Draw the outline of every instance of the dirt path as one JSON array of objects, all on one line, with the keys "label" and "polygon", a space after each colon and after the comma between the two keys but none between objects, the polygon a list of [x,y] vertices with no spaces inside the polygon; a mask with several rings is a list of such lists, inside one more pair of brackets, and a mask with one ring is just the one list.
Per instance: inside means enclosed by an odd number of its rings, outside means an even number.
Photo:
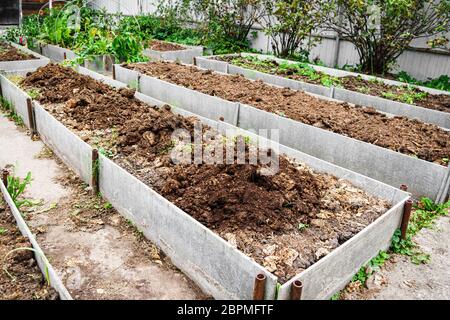
[{"label": "dirt path", "polygon": [[76,299],[199,299],[205,297],[189,279],[173,267],[156,247],[144,239],[140,233],[120,216],[109,204],[90,194],[73,174],[53,156],[41,141],[32,141],[24,130],[18,129],[13,123],[0,114],[0,148],[8,152],[0,152],[0,167],[14,164],[16,176],[24,177],[28,171],[32,172],[33,180],[25,195],[28,198],[43,200],[43,204],[25,211],[30,226],[37,235],[39,242],[71,294]]},{"label": "dirt path", "polygon": [[391,300],[395,299],[406,300],[432,300],[439,299],[446,300],[450,299],[450,217],[441,217],[436,223],[434,229],[423,229],[414,239],[423,252],[430,254],[431,258],[430,262],[426,264],[416,265],[411,262],[408,256],[394,255],[392,257],[379,272],[372,276],[367,282],[368,289],[358,290],[352,293],[345,293],[343,298],[348,299],[373,300]]}]

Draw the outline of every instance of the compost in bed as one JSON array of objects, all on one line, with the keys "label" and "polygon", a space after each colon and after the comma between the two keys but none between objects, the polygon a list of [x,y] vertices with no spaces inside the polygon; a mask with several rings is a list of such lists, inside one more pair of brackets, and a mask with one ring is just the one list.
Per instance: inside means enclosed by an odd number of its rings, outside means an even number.
[{"label": "compost in bed", "polygon": [[32,55],[23,52],[19,50],[13,46],[9,44],[4,42],[0,42],[0,62],[13,61],[32,60],[37,58]]},{"label": "compost in bed", "polygon": [[185,50],[186,48],[180,45],[163,41],[157,40],[151,40],[149,43],[149,47],[151,50],[158,51],[163,51],[161,52],[170,51],[178,51]]},{"label": "compost in bed", "polygon": [[349,104],[323,100],[300,91],[268,85],[260,81],[251,81],[240,75],[223,75],[191,66],[168,62],[151,62],[125,65],[123,67],[136,70],[150,76],[213,96],[250,105],[260,109],[310,125],[409,155],[431,162],[445,165],[450,153],[450,134],[437,126],[401,117],[389,117],[371,108],[356,107]]},{"label": "compost in bed", "polygon": [[[197,118],[175,115],[167,106],[158,109],[143,103],[133,97],[134,91],[129,89],[114,89],[100,82],[59,65],[50,64],[30,74],[22,81],[21,86],[26,90],[35,89],[39,94],[37,100],[54,116],[91,145],[103,148],[116,162],[203,224],[215,232],[279,277],[281,282],[285,282],[329,253],[379,217],[390,207],[390,203],[368,195],[348,182],[329,175],[316,173],[308,167],[283,156],[279,157],[279,171],[273,175],[263,175],[264,164],[174,164],[168,152],[173,147],[172,132],[180,128],[193,132]],[[252,147],[246,146],[248,153]]]},{"label": "compost in bed", "polygon": [[[348,76],[344,77],[334,78],[336,85],[352,91],[377,96],[383,98],[420,106],[426,108],[450,113],[450,95],[440,94],[431,94],[423,91],[417,88],[406,85],[402,86],[389,85],[377,80],[365,80],[364,78],[355,76]],[[322,79],[327,76],[325,73],[313,70],[312,67],[302,64],[291,63],[283,66],[275,60],[259,60],[258,58],[237,56],[224,56],[222,57],[216,57],[215,59],[243,67],[304,82],[320,85],[322,85]]]}]

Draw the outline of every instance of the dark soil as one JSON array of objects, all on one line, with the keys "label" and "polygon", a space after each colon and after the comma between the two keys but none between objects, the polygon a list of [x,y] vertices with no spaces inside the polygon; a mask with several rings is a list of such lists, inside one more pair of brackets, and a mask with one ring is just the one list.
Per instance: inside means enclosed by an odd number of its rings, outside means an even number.
[{"label": "dark soil", "polygon": [[[21,248],[32,248],[30,242],[22,236],[16,225],[15,220],[6,204],[0,199],[0,262],[1,267],[0,274],[0,300],[54,300],[59,299],[58,293],[53,288],[49,287],[37,264],[32,251],[25,250],[12,253],[5,261],[5,256],[14,249]],[[13,280],[4,270],[5,267],[10,274],[15,278]]]},{"label": "dark soil", "polygon": [[29,60],[38,59],[32,55],[23,52],[14,47],[9,44],[0,42],[0,61],[14,61]]},{"label": "dark soil", "polygon": [[153,40],[149,43],[149,47],[151,50],[160,51],[177,51],[183,50],[187,49],[183,46],[176,44],[158,40]]},{"label": "dark soil", "polygon": [[72,70],[56,65],[48,65],[29,75],[21,84],[26,89],[38,89],[41,96],[37,98],[49,112],[89,143],[103,147],[111,151],[114,160],[203,224],[217,233],[285,281],[305,269],[356,234],[386,211],[390,204],[370,196],[352,186],[347,182],[328,175],[316,173],[304,165],[294,163],[281,155],[279,172],[272,176],[261,175],[265,165],[236,164],[224,165],[174,165],[168,152],[172,146],[171,134],[176,129],[182,128],[193,132],[195,118],[185,118],[174,114],[166,107],[158,109],[142,103],[135,99],[130,90],[116,90]]},{"label": "dark soil", "polygon": [[124,66],[175,84],[228,100],[235,101],[251,105],[260,109],[343,135],[432,162],[445,165],[445,160],[450,154],[450,134],[436,126],[401,117],[390,118],[372,108],[355,107],[345,103],[339,103],[322,100],[300,91],[271,86],[259,81],[252,81],[237,75],[223,75],[180,64],[167,62],[152,62],[144,64],[133,64]]},{"label": "dark soil", "polygon": [[[427,108],[445,112],[450,112],[450,95],[433,95],[416,88],[408,87],[407,85],[401,86],[388,85],[377,81],[367,81],[361,77],[347,76],[348,77],[336,78],[345,89],[388,99],[416,105]],[[245,57],[233,56],[228,57],[216,57],[217,60],[224,61],[244,67],[257,70],[263,72],[286,77],[294,80],[321,85],[321,76],[316,79],[312,79],[307,76],[295,73],[295,69],[284,70],[279,68],[279,63],[273,60],[266,60],[263,64],[254,62],[253,60]],[[415,94],[421,94],[425,97],[415,97],[413,102],[402,99],[402,96],[406,95],[412,98]],[[317,75],[326,75],[323,73],[316,70]]]}]

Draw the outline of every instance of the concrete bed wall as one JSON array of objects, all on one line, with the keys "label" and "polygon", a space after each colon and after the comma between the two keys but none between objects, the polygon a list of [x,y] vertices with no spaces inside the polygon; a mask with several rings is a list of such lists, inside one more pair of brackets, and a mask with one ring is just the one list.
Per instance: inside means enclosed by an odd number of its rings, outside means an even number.
[{"label": "concrete bed wall", "polygon": [[188,64],[193,64],[196,57],[203,55],[203,47],[197,46],[191,46],[181,45],[186,48],[185,50],[165,51],[159,51],[148,49],[143,49],[143,54],[148,57],[155,60],[178,61]]},{"label": "concrete bed wall", "polygon": [[37,263],[45,279],[47,279],[47,274],[50,284],[50,286],[55,289],[58,293],[61,300],[73,300],[70,294],[66,288],[43,252],[37,241],[35,237],[27,225],[20,212],[17,208],[9,194],[5,186],[0,179],[0,194],[3,194],[3,197],[10,208],[13,216],[22,235],[29,240],[34,250],[35,250],[34,255]]},{"label": "concrete bed wall", "polygon": [[[207,57],[200,57],[196,59],[196,65],[201,68],[207,69],[230,74],[238,74],[252,80],[260,80],[268,84],[299,90],[351,103],[360,106],[372,107],[379,111],[412,119],[417,119],[424,122],[434,124],[446,129],[450,129],[450,113],[439,111],[395,101],[376,96],[369,95],[336,87],[326,87],[321,85],[311,84],[304,82],[262,72],[237,66],[221,61],[214,60]],[[317,70],[337,77],[352,76],[360,76],[367,80],[376,79],[390,85],[401,86],[406,84],[400,82],[334,69],[310,65]],[[280,59],[270,56],[243,53],[242,56],[253,56],[263,60],[274,60],[280,62],[296,63],[297,62]],[[422,87],[414,86],[432,94],[442,94],[449,95],[449,92]]]},{"label": "concrete bed wall", "polygon": [[25,60],[11,61],[0,61],[0,71],[10,71],[23,70],[29,68],[37,68],[46,65],[51,61],[49,59],[38,54],[32,51],[25,47],[19,45],[12,42],[9,42],[10,45],[23,52],[32,55],[38,59]]},{"label": "concrete bed wall", "polygon": [[76,174],[80,176],[84,182],[90,185],[92,184],[92,147],[83,141],[76,135],[68,129],[60,122],[57,120],[41,106],[35,101],[33,101],[37,130],[43,142],[51,148],[66,165],[74,170]]},{"label": "concrete bed wall", "polygon": [[28,94],[27,94],[10,81],[4,74],[0,74],[0,86],[3,97],[9,102],[10,102],[12,106],[15,111],[22,119],[27,128],[30,128],[30,125],[27,104],[27,99],[29,98]]},{"label": "concrete bed wall", "polygon": [[48,44],[41,44],[40,46],[40,50],[41,54],[47,57],[51,60],[55,62],[62,62],[67,59],[68,60],[72,60],[78,58],[77,54],[71,50],[54,45]]},{"label": "concrete bed wall", "polygon": [[[225,122],[235,125],[244,129],[280,129],[280,144],[290,147],[345,168],[373,178],[395,187],[405,184],[409,186],[409,190],[415,197],[426,196],[436,201],[442,201],[443,195],[443,190],[447,190],[449,183],[446,178],[449,171],[446,167],[412,157],[384,148],[318,128],[243,104],[238,104],[237,111],[234,103],[166,82],[149,76],[141,75],[137,72],[116,65],[116,74],[117,80],[127,83],[127,81],[138,81],[139,91],[152,97],[204,117],[216,120],[223,116]],[[225,116],[225,110],[227,106],[233,106],[230,110],[234,116]]]},{"label": "concrete bed wall", "polygon": [[[191,277],[208,292],[214,293],[215,298],[251,298],[254,276],[261,271],[269,275],[266,290],[267,298],[274,298],[276,278],[263,268],[235,249],[231,248],[229,244],[152,190],[133,176],[104,157],[100,155],[100,187],[102,192],[120,212],[134,221],[148,237],[158,244],[173,260],[176,265]],[[402,207],[409,195],[401,191],[343,168],[338,167],[284,146],[280,146],[282,151],[287,151],[293,156],[309,165],[317,170],[327,172],[345,178],[374,195],[381,196],[390,201],[396,206]],[[69,151],[60,151],[71,153],[73,149],[83,149],[84,142],[72,133],[74,141],[59,137],[67,135],[68,129],[51,116],[39,105],[35,105],[36,119],[39,133],[45,127],[53,133],[56,137],[53,142],[59,150],[67,150],[67,146],[60,146],[65,144],[69,146]],[[382,248],[377,241],[365,242],[361,235],[362,246],[369,253],[374,255]],[[331,295],[341,285],[342,279],[336,279],[327,289]],[[352,271],[360,267],[350,263],[343,269]],[[231,126],[222,121],[214,127],[225,129]],[[387,215],[392,217],[391,226],[399,227],[395,215]],[[79,158],[73,158],[78,164],[68,164],[77,167],[82,166],[83,160]],[[176,107],[176,111],[189,116],[189,112]],[[389,239],[392,235],[391,230],[386,230],[385,237]],[[339,257],[343,246],[336,249],[335,256]],[[308,297],[319,298],[312,290]],[[157,101],[143,95],[137,94],[146,100]],[[186,243],[191,243],[190,251],[186,250]],[[320,277],[322,273],[311,273]],[[215,124],[208,119],[208,124]],[[39,125],[42,120],[44,125]],[[374,224],[379,224],[378,219]]]}]

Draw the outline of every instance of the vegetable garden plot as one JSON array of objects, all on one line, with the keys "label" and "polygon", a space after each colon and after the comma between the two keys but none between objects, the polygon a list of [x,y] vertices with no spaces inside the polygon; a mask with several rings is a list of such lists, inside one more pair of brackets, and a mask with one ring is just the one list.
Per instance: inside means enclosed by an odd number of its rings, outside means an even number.
[{"label": "vegetable garden plot", "polygon": [[[133,92],[123,88],[117,91],[74,72],[57,66],[50,65],[29,76],[21,85],[40,90],[39,100],[54,116],[88,142],[97,144],[114,154],[114,160],[193,216],[240,248],[252,247],[254,252],[245,252],[262,263],[276,268],[283,282],[313,263],[344,242],[334,253],[348,247],[346,240],[363,229],[366,224],[376,225],[386,217],[393,223],[386,233],[381,247],[388,245],[392,232],[398,225],[405,194],[387,186],[331,165],[327,166],[353,181],[388,199],[394,207],[383,215],[389,205],[352,186],[347,182],[328,175],[312,171],[303,165],[296,165],[285,157],[281,157],[281,173],[269,178],[262,177],[259,172],[260,166],[189,166],[182,167],[173,166],[167,156],[167,145],[171,145],[170,132],[180,126],[192,131],[192,119],[176,116],[165,108],[156,110],[133,99]],[[139,206],[142,192],[152,194],[152,190],[143,188],[141,183],[123,170],[110,164],[110,160],[101,157],[101,168],[109,168],[106,178],[100,175],[100,184],[117,202],[117,206],[130,215],[141,218],[139,225],[151,230],[146,232],[151,238],[153,229],[162,233],[154,241],[170,251],[174,241],[178,240],[173,256],[180,258],[182,248],[188,242],[204,246],[207,239],[208,246],[215,244],[222,247],[216,258],[208,256],[209,263],[204,259],[191,266],[185,264],[194,259],[189,253],[207,252],[195,250],[195,245],[182,251],[189,251],[187,259],[178,260],[179,265],[184,262],[183,270],[206,287],[204,273],[221,282],[209,286],[210,291],[221,287],[225,292],[214,291],[218,297],[251,297],[252,281],[257,271],[266,273],[270,284],[266,290],[267,297],[271,297],[274,289],[271,274],[247,260],[241,254],[212,236],[207,229],[188,219],[181,210],[176,209],[172,219],[175,224],[181,218],[187,230],[198,230],[203,237],[186,238],[184,242],[172,234],[173,230],[164,230],[168,225],[159,225],[158,210],[148,212],[148,206]],[[304,257],[289,248],[288,238],[309,241],[311,248],[304,250]],[[377,247],[367,251],[352,262],[350,276],[364,263],[381,248]],[[272,245],[284,237],[287,248],[277,248],[266,243],[266,250],[261,246],[262,236],[273,232],[277,235],[270,239]],[[338,277],[321,290],[323,295],[329,295],[347,280]],[[154,204],[161,203],[159,208],[177,208],[154,192],[152,197],[143,199]],[[196,200],[192,193],[196,189],[209,195],[209,191],[213,191],[212,202]],[[216,187],[204,183],[222,180],[231,191],[229,197]],[[109,181],[127,180],[136,187],[130,188],[125,183],[104,184],[102,179],[114,179]],[[317,288],[312,281],[307,287],[312,298],[317,297]],[[48,77],[62,81],[53,87],[45,86]],[[223,254],[231,265],[228,273],[224,273]],[[286,218],[281,221],[276,221],[276,213],[283,213]],[[339,218],[338,212],[346,213],[351,220]],[[343,199],[332,199],[338,193],[344,194]],[[185,200],[177,188],[181,183]],[[322,234],[323,240],[314,238],[314,234]],[[266,202],[266,207],[259,207],[258,201]],[[242,228],[236,231],[234,224]],[[199,206],[193,208],[190,202]],[[253,194],[249,194],[246,190],[252,190]],[[320,260],[316,265],[324,264]]]},{"label": "vegetable garden plot", "polygon": [[193,64],[196,57],[203,55],[203,47],[197,46],[191,46],[181,45],[174,43],[163,41],[155,40],[151,40],[147,49],[144,49],[143,54],[149,58],[156,60],[178,61],[189,64]]},{"label": "vegetable garden plot", "polygon": [[[219,119],[225,103],[221,98],[239,103],[235,116],[236,122],[225,119],[228,123],[247,129],[251,128],[280,129],[280,143],[395,186],[407,183],[415,196],[426,195],[440,202],[448,189],[446,178],[448,171],[445,167],[450,153],[450,134],[439,127],[400,117],[391,118],[372,109],[353,107],[345,103],[325,101],[300,92],[268,85],[258,81],[247,80],[240,76],[223,75],[200,69],[175,63],[159,62],[153,63],[125,65],[125,68],[116,65],[116,76],[119,81],[127,82],[139,80],[138,87],[141,92],[203,116]],[[217,105],[207,101],[211,99],[211,95],[220,101],[220,110],[215,110]],[[373,144],[382,148],[353,140],[355,139]],[[396,152],[391,152],[383,148],[388,148]],[[199,110],[196,105],[203,105]]]},{"label": "vegetable garden plot", "polygon": [[45,65],[49,62],[49,59],[37,54],[26,48],[16,44],[8,42],[0,42],[0,71],[9,71],[13,70],[16,71],[20,70],[24,70],[28,68],[36,68]]},{"label": "vegetable garden plot", "polygon": [[243,53],[239,55],[212,56],[207,58],[199,57],[195,63],[200,67],[226,73],[243,75],[247,78],[297,90],[301,90],[368,107],[373,107],[380,111],[432,123],[450,130],[450,93],[423,87],[418,87],[395,81],[333,69],[284,60],[268,56]]}]

